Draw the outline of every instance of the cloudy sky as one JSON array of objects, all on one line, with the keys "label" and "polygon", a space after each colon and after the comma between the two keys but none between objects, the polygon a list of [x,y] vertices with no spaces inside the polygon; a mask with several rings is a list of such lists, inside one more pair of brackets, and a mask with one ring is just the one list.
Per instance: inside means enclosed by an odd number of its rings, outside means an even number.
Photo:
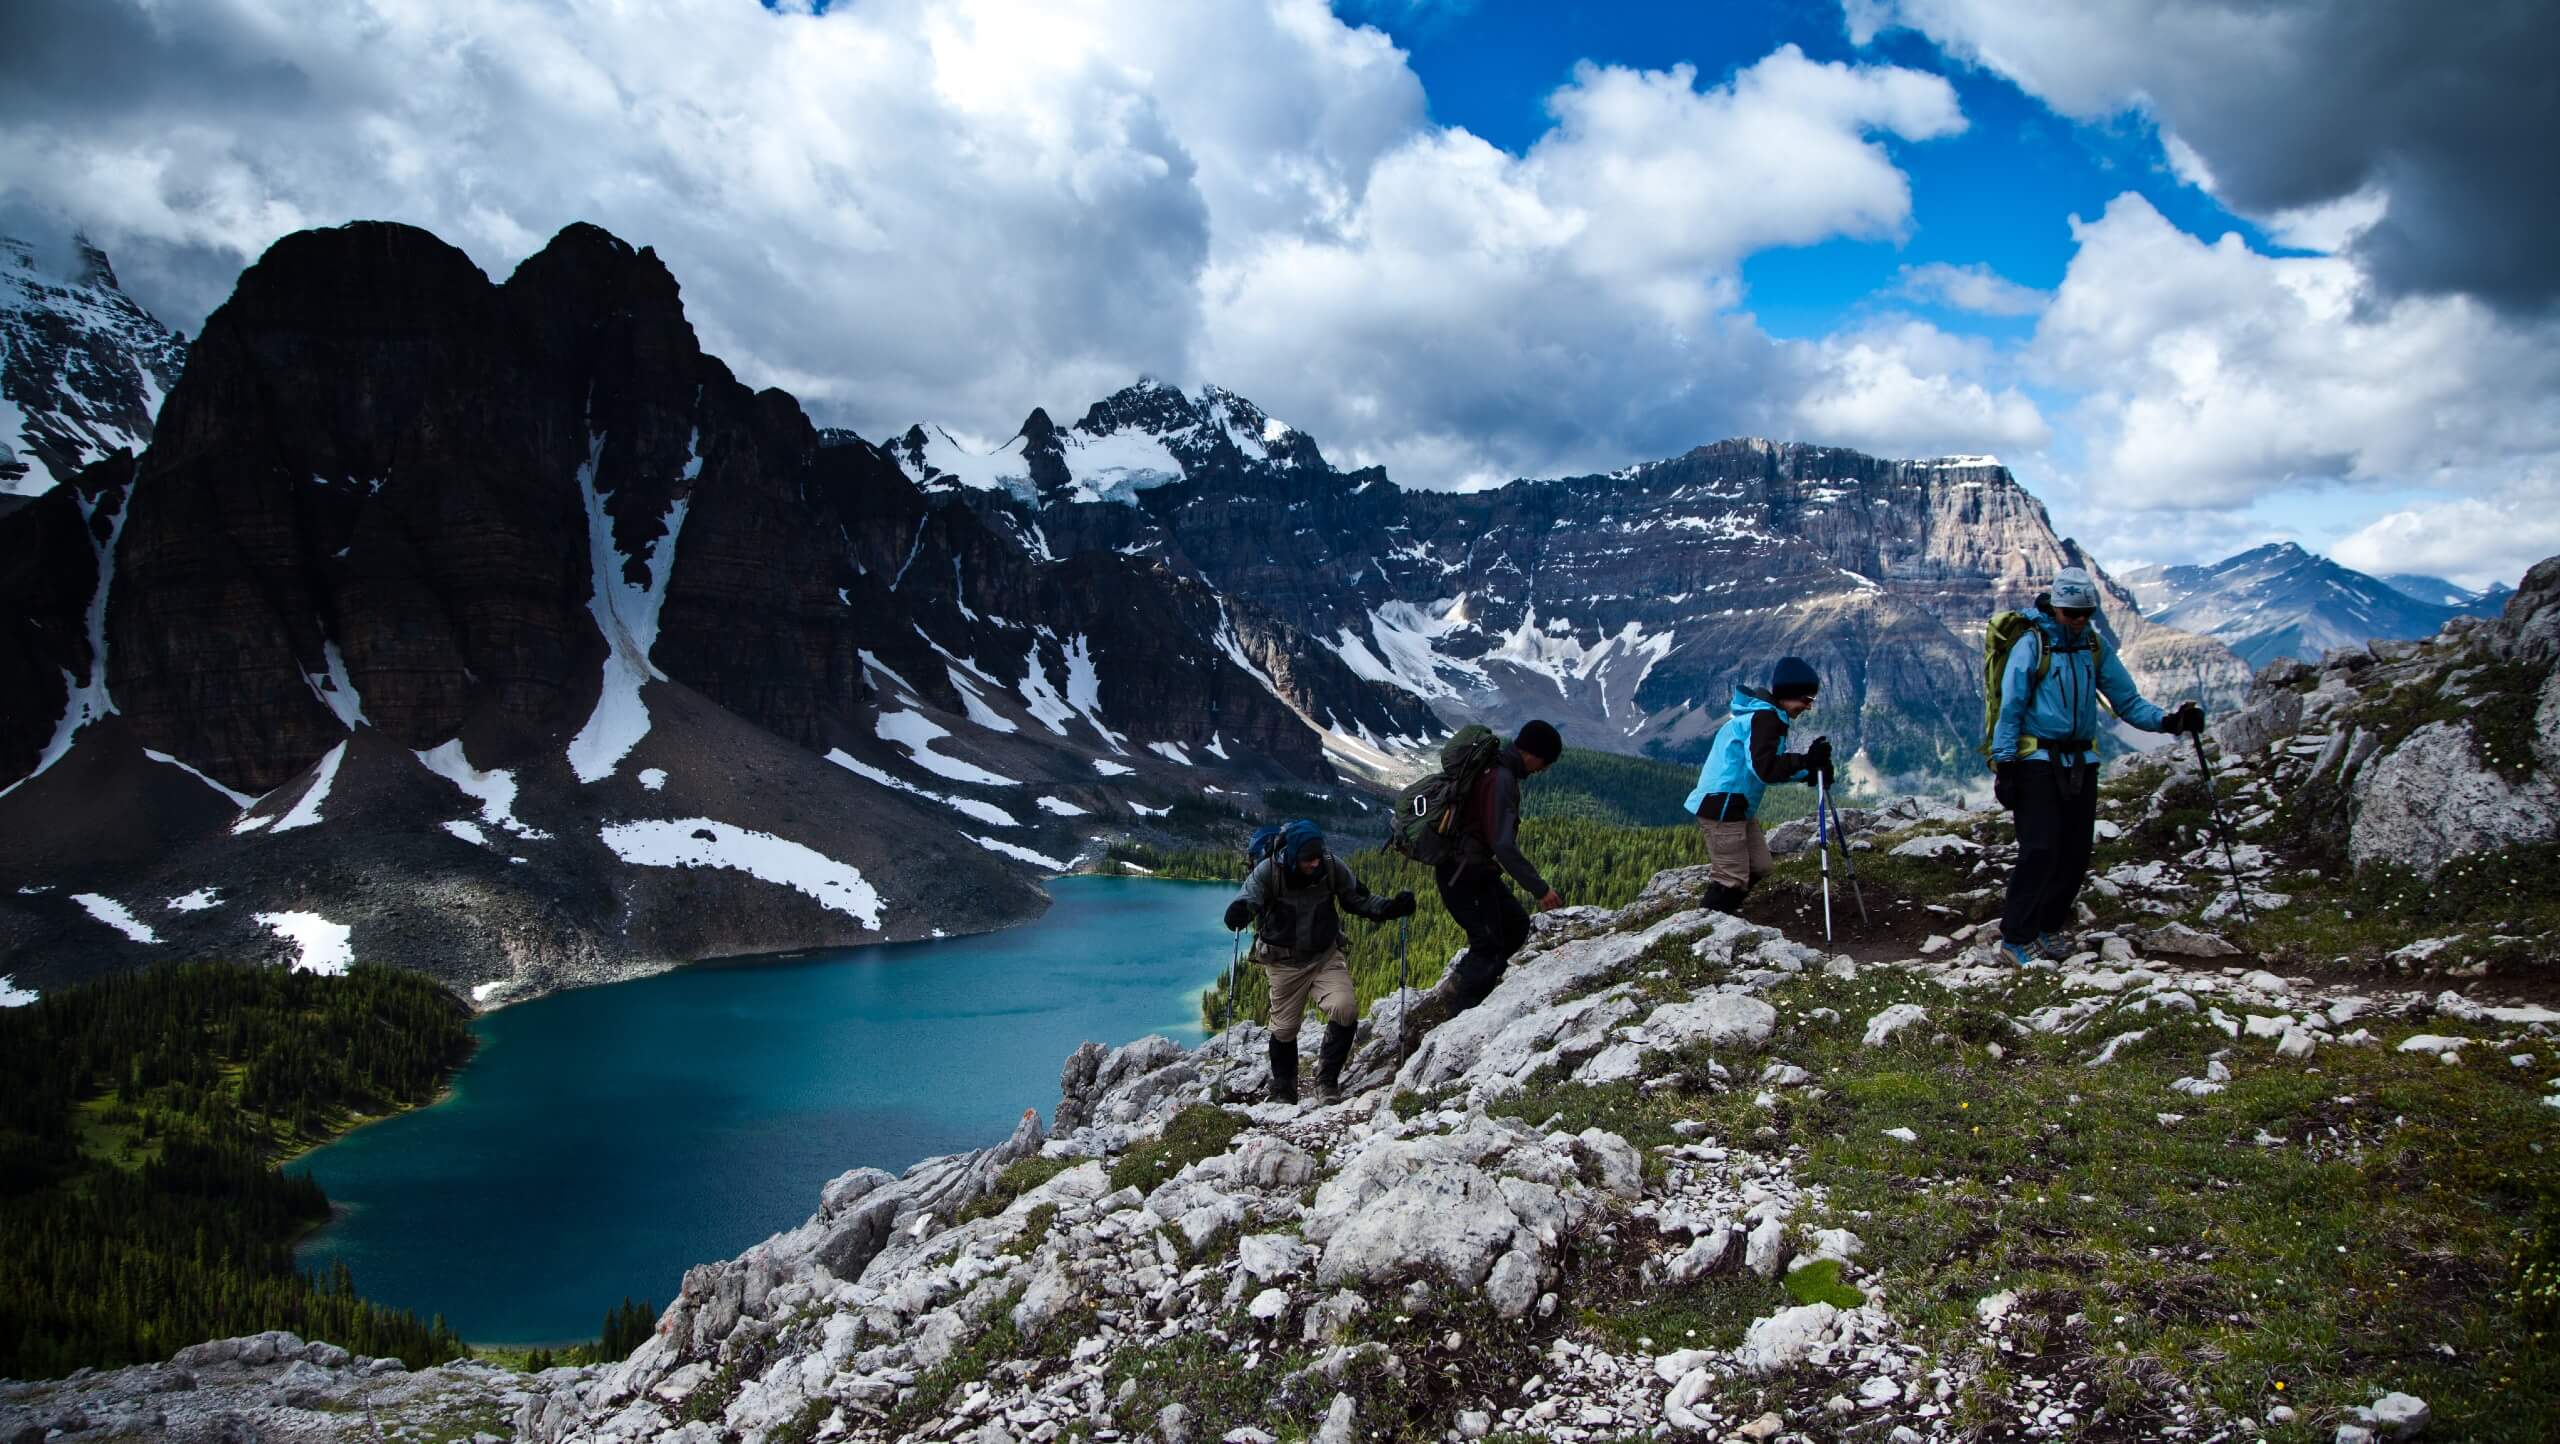
[{"label": "cloudy sky", "polygon": [[923,419],[997,442],[1036,404],[1070,415],[1140,373],[1229,386],[1314,434],[1337,462],[1380,461],[1405,485],[1462,486],[1612,467],[1747,433],[1908,455],[1994,452],[2109,560],[2210,560],[2270,538],[2295,538],[2367,569],[2507,580],[2560,546],[2560,196],[2547,148],[2560,130],[2560,5],[2504,0],[2440,7],[2355,0],[1670,0],[1017,0],[13,0],[0,10],[0,218],[18,229],[85,227],[161,319],[192,332],[249,260],[290,229],[377,217],[430,227],[500,277],[566,222],[589,219],[667,258],[705,343],[750,381],[791,389],[818,418],[879,435]]}]

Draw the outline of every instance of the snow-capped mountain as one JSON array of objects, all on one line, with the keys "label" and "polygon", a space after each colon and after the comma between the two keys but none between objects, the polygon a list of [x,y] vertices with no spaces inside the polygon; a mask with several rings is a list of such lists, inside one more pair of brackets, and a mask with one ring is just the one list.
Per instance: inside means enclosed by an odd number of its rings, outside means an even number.
[{"label": "snow-capped mountain", "polygon": [[[751,392],[699,346],[665,266],[592,226],[571,225],[500,284],[422,230],[364,222],[280,240],[208,322],[145,450],[93,464],[0,522],[0,820],[0,971],[26,989],[164,957],[374,958],[424,968],[481,997],[514,996],[707,956],[928,936],[1015,920],[1042,905],[1033,881],[1127,836],[1172,840],[1222,808],[1259,814],[1264,787],[1392,776],[1457,722],[1549,716],[1574,743],[1692,760],[1731,690],[1792,652],[1830,680],[1813,725],[1858,769],[1898,775],[1972,772],[1981,620],[2081,553],[1993,459],[1889,460],[1798,444],[1731,440],[1616,472],[1460,494],[1404,491],[1378,470],[1338,471],[1310,438],[1230,392],[1140,382],[1058,427],[1039,409],[998,446],[920,424],[885,445],[813,425],[787,395]],[[2247,672],[2224,647],[2149,622],[2124,596],[2110,616],[2124,654],[2159,699],[2235,693]]]},{"label": "snow-capped mountain", "polygon": [[118,448],[137,452],[147,444],[163,398],[184,367],[187,345],[122,292],[106,255],[82,239],[66,257],[43,256],[31,242],[0,236],[0,497],[36,496]]},{"label": "snow-capped mountain", "polygon": [[2474,615],[2491,616],[2501,612],[2515,589],[2501,581],[2477,592],[2443,578],[2420,574],[2398,573],[2376,578],[2390,588],[2416,600]]},{"label": "snow-capped mountain", "polygon": [[[1991,457],[1890,462],[1839,449],[1737,440],[1605,475],[1526,482],[1471,495],[1404,491],[1375,469],[1343,473],[1324,463],[1312,443],[1215,387],[1194,396],[1145,380],[1093,407],[1071,432],[1181,462],[1178,480],[1155,461],[1145,486],[1108,484],[1123,473],[1078,472],[1081,454],[1035,410],[1013,444],[1056,461],[1041,479],[963,484],[937,456],[936,431],[919,426],[888,451],[922,485],[963,493],[994,528],[1058,555],[1103,551],[1149,558],[1279,619],[1293,670],[1329,664],[1428,706],[1441,723],[1548,716],[1581,744],[1685,759],[1723,718],[1734,681],[1758,682],[1780,654],[1811,659],[1834,683],[1812,726],[1880,775],[1942,775],[1963,767],[1979,725],[1979,625],[1992,610],[2029,599],[2035,581],[2081,554],[2055,533],[2043,508]],[[2223,649],[2150,624],[2126,598],[2113,617],[2128,658],[2158,695],[2227,698],[2245,684],[2246,670]],[[1362,735],[1368,722],[1326,719],[1329,730]]]},{"label": "snow-capped mountain", "polygon": [[[2287,542],[2259,547],[2208,566],[2150,566],[2126,569],[2121,579],[2138,597],[2151,621],[2219,639],[2254,668],[2282,656],[2316,660],[2329,648],[2433,635],[2449,617],[2471,611],[2481,598],[2463,592],[2463,605],[2440,604]],[[2411,577],[2413,582],[2459,592],[2447,582]]]},{"label": "snow-capped mountain", "polygon": [[706,956],[928,936],[1015,921],[1043,905],[1033,880],[1202,806],[1257,806],[1264,785],[1329,788],[1326,725],[1420,739],[1436,726],[1420,703],[1334,666],[1272,666],[1299,647],[1267,612],[1138,556],[1026,546],[1023,520],[920,487],[868,442],[817,432],[787,396],[752,393],[699,347],[665,267],[598,229],[573,225],[498,286],[436,238],[406,226],[359,224],[280,240],[208,321],[149,448],[96,465],[1,519],[0,744],[0,973],[37,990],[95,972],[174,957],[374,958],[421,967],[485,997],[513,996]]}]

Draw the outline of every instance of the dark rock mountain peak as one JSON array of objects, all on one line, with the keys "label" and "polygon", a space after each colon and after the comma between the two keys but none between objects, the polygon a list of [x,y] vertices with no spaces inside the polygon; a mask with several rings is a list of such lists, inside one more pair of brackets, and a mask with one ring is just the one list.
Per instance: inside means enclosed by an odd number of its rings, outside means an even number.
[{"label": "dark rock mountain peak", "polygon": [[168,330],[121,290],[108,256],[84,239],[75,240],[70,254],[50,258],[29,242],[0,236],[0,497],[30,497],[41,493],[115,450],[138,452],[149,441],[162,400],[186,364],[186,340]]},{"label": "dark rock mountain peak", "polygon": [[2126,576],[2152,621],[2220,639],[2253,667],[2281,657],[2316,659],[2331,648],[2360,646],[2370,640],[2402,640],[2432,635],[2448,617],[2466,613],[2469,608],[2435,604],[2288,541],[2257,547],[2210,565],[2152,566],[2131,569]]},{"label": "dark rock mountain peak", "polygon": [[[1294,646],[1279,624],[1148,558],[1026,546],[1036,523],[912,483],[888,449],[813,428],[789,396],[749,390],[698,347],[674,279],[651,251],[575,225],[495,285],[458,251],[414,227],[361,223],[279,241],[210,319],[145,451],[101,461],[0,524],[0,851],[23,888],[0,901],[0,969],[29,987],[168,956],[291,954],[276,918],[319,917],[351,935],[355,956],[403,962],[505,996],[700,956],[909,937],[1001,923],[1040,906],[1031,871],[1057,871],[1220,779],[1232,790],[1332,776],[1309,714],[1384,715],[1389,695],[1357,678],[1257,664]],[[148,918],[149,938],[108,928],[84,897]],[[161,909],[210,886],[220,908]]]}]

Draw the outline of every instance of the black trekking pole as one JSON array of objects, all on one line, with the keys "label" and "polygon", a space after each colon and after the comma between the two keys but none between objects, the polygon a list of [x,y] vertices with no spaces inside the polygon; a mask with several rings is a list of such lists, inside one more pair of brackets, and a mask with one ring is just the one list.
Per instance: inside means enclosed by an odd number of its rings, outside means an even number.
[{"label": "black trekking pole", "polygon": [[1828,792],[1828,778],[1818,782],[1818,804],[1828,811],[1831,822],[1830,833],[1837,840],[1846,873],[1860,916],[1862,934],[1871,931],[1871,922],[1863,903],[1863,898],[1850,852],[1845,826],[1841,819],[1836,803]]},{"label": "black trekking pole", "polygon": [[1405,1040],[1407,1035],[1406,1017],[1414,1001],[1409,997],[1407,953],[1407,938],[1408,918],[1401,915],[1398,919],[1398,995],[1399,999],[1398,1026],[1398,1074],[1407,1060]]},{"label": "black trekking pole", "polygon": [[2255,923],[2254,912],[2247,899],[2245,886],[2238,871],[2232,840],[2232,831],[2221,809],[2213,769],[2204,748],[2200,732],[2189,732],[2189,736],[2199,761],[2208,795],[2211,815],[2221,839],[2237,903],[2246,922],[2254,929]]},{"label": "black trekking pole", "polygon": [[1237,1005],[1236,993],[1242,929],[1237,929],[1231,935],[1231,962],[1227,982],[1223,1020],[1220,1026],[1222,1032],[1231,1027],[1236,1017]]}]

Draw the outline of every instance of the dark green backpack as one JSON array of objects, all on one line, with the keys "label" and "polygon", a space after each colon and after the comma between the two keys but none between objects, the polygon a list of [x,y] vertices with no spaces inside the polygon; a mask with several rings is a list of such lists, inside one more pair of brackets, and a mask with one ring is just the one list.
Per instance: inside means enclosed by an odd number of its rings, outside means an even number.
[{"label": "dark green backpack", "polygon": [[[1979,750],[1987,765],[1991,765],[1994,737],[2000,713],[2002,684],[2008,658],[2016,643],[2036,627],[2028,613],[2006,609],[1992,616],[1986,628],[1983,656],[1984,726]],[[2031,674],[2030,698],[2049,673],[2052,657],[2051,648],[2041,647]],[[2087,636],[2093,656],[2100,651],[2100,639],[2093,626]]]},{"label": "dark green backpack", "polygon": [[1455,854],[1458,816],[1479,777],[1500,757],[1502,742],[1492,730],[1477,723],[1460,728],[1441,748],[1441,769],[1408,786],[1398,796],[1394,818],[1387,844],[1389,848],[1427,867]]}]

